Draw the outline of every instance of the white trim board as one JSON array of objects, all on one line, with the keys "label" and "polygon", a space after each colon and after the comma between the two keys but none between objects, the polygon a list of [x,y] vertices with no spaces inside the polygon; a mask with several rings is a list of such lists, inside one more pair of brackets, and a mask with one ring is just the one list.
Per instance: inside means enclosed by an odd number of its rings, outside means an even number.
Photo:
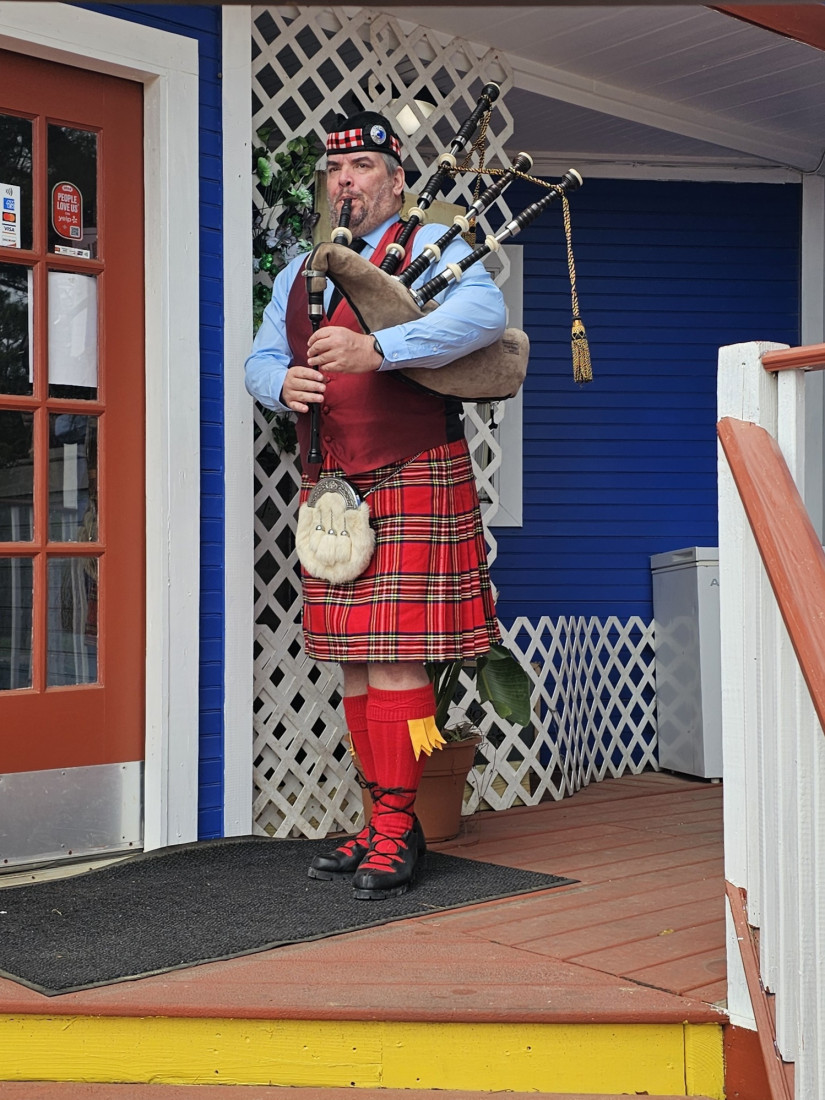
[{"label": "white trim board", "polygon": [[532,173],[537,176],[546,177],[560,176],[571,167],[579,169],[585,181],[591,178],[700,182],[719,182],[800,183],[805,177],[799,171],[755,162],[737,164],[723,158],[716,161],[698,161],[694,158],[669,158],[665,161],[643,153],[637,157],[627,154],[608,160],[602,155],[548,151],[534,154]]},{"label": "white trim board", "polygon": [[0,48],[137,81],[144,85],[146,360],[146,587],[146,739],[144,848],[151,849],[196,839],[198,800],[198,646],[200,473],[198,225],[198,48],[196,40],[78,8],[56,3],[0,2]]},{"label": "white trim board", "polygon": [[253,776],[252,772],[254,595],[254,456],[253,403],[244,386],[243,363],[250,350],[252,335],[252,253],[250,213],[252,208],[251,157],[251,10],[250,6],[223,6],[222,103],[223,127],[224,364],[225,514],[225,687],[224,718],[224,835],[249,835],[252,831]]}]

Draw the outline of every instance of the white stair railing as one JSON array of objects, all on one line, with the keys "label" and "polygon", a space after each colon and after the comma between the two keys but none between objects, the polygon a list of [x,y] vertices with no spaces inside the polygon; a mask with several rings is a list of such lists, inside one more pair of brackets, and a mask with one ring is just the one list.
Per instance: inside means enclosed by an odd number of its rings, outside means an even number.
[{"label": "white stair railing", "polygon": [[[760,1035],[775,1097],[791,1095],[790,1079],[799,1100],[825,1096],[825,738],[822,727],[823,705],[817,680],[825,670],[825,649],[810,639],[825,635],[825,557],[795,486],[804,486],[804,370],[821,366],[823,347],[779,352],[785,345],[748,342],[719,350],[719,543],[725,822],[725,869],[733,911],[728,914],[728,1006],[733,1022],[753,1027],[756,1019],[774,1026],[759,1001],[761,989],[775,996],[775,1036]],[[746,904],[747,924],[758,931],[759,982],[742,966],[743,922],[734,923],[737,897]],[[793,1075],[783,1063],[795,1063]]]}]

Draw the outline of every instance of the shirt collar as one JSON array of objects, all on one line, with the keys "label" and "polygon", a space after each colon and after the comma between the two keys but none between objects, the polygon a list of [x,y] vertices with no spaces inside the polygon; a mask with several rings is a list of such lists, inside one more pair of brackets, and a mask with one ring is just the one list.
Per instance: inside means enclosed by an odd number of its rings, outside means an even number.
[{"label": "shirt collar", "polygon": [[399,220],[399,212],[389,218],[383,223],[364,236],[364,238],[372,251],[375,249],[386,232],[388,228]]}]

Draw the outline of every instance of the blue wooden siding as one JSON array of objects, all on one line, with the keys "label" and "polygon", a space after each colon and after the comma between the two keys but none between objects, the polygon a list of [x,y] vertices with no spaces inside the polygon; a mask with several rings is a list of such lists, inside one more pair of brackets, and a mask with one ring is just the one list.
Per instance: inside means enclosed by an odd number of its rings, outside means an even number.
[{"label": "blue wooden siding", "polygon": [[199,837],[209,838],[223,835],[224,763],[224,502],[222,213],[221,60],[221,6],[122,6],[98,5],[92,10],[198,40],[199,54],[199,178],[192,178],[192,202],[199,201],[200,219],[201,465],[201,516],[199,747]]},{"label": "blue wooden siding", "polygon": [[[509,625],[516,616],[653,616],[649,555],[695,545],[716,546],[716,367],[718,346],[757,339],[799,342],[800,186],[794,185],[646,182],[592,180],[570,199],[581,311],[591,347],[595,381],[579,389],[572,382],[570,347],[570,299],[560,207],[553,207],[523,233],[525,328],[531,338],[531,360],[524,391],[524,471],[523,528],[497,528],[498,553],[493,569],[500,618]],[[536,189],[508,191],[514,211],[536,198]]]}]

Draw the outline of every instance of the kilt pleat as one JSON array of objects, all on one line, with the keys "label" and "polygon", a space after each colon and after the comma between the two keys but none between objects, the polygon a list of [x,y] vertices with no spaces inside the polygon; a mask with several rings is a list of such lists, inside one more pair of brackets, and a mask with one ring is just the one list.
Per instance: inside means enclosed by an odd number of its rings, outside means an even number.
[{"label": "kilt pleat", "polygon": [[[304,643],[307,655],[321,661],[366,662],[449,660],[478,656],[500,640],[487,562],[485,541],[472,465],[465,439],[424,452],[389,481],[367,497],[376,538],[376,551],[366,571],[352,582],[336,585],[312,577],[302,570]],[[362,495],[398,469],[397,465],[348,478]],[[313,483],[303,482],[300,500],[305,500]],[[340,470],[328,469],[324,474],[343,476]]]}]

